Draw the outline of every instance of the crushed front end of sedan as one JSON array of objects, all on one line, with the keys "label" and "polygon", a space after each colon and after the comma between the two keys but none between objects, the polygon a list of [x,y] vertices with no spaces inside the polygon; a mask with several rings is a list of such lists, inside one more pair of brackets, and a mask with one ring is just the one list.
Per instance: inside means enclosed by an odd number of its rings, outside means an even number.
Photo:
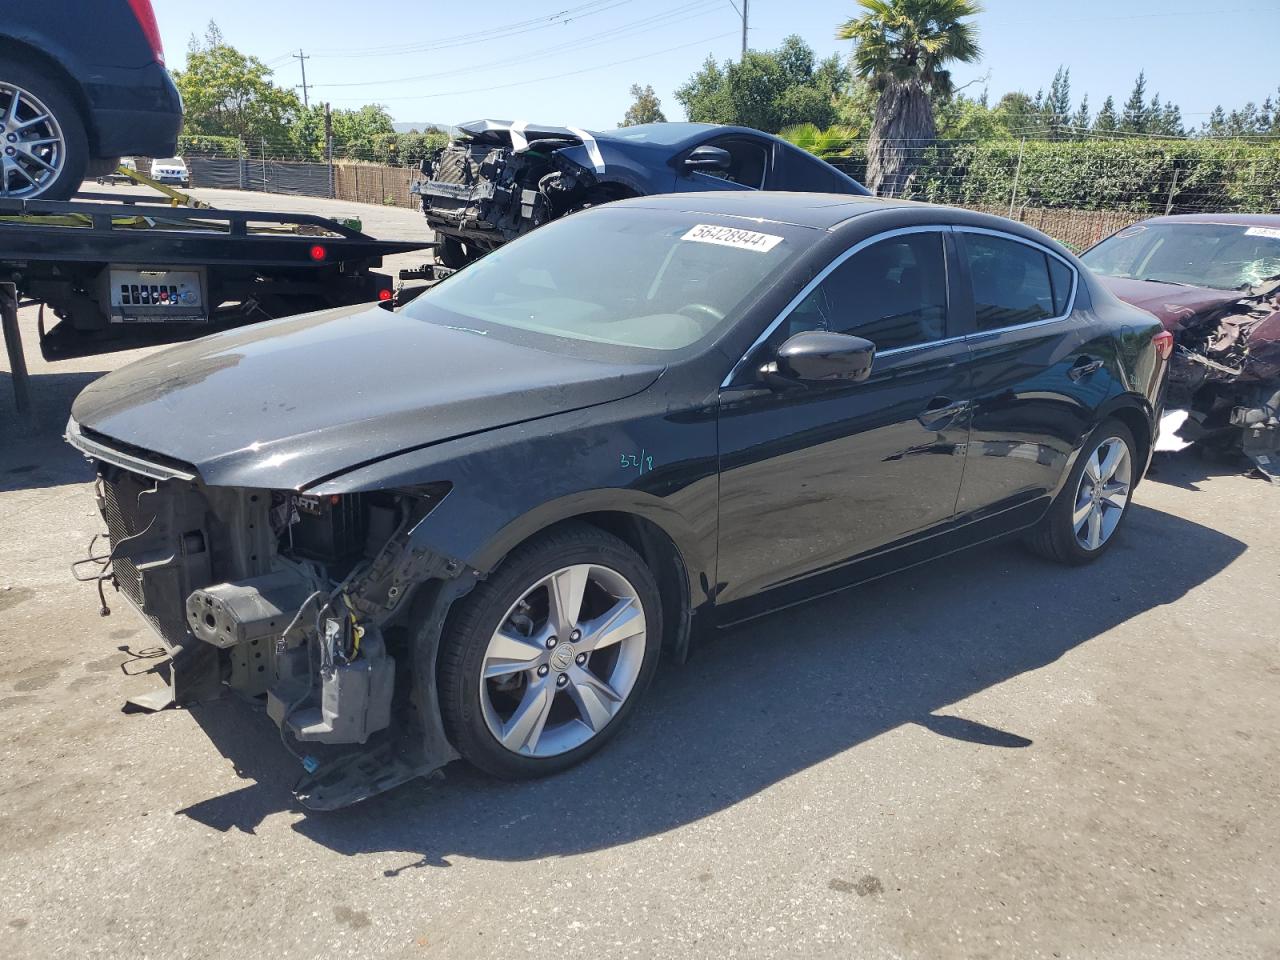
[{"label": "crushed front end of sedan", "polygon": [[1256,287],[1246,296],[1178,317],[1175,330],[1176,348],[1170,367],[1167,407],[1187,411],[1187,416],[1177,435],[1189,441],[1220,437],[1239,444],[1243,452],[1270,481],[1280,485],[1280,279]]},{"label": "crushed front end of sedan", "polygon": [[1159,449],[1177,450],[1195,443],[1241,449],[1265,478],[1280,485],[1280,217],[1242,214],[1159,216],[1124,229],[1082,254],[1082,259],[1116,297],[1155,315],[1175,337]]}]

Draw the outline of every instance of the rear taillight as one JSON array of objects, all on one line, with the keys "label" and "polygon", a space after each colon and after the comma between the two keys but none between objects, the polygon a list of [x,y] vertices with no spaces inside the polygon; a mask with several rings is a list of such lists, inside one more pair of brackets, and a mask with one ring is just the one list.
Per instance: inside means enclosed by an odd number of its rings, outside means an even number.
[{"label": "rear taillight", "polygon": [[1163,330],[1153,336],[1152,343],[1156,350],[1161,360],[1168,360],[1172,354],[1174,349],[1174,335],[1169,331]]},{"label": "rear taillight", "polygon": [[152,5],[151,0],[129,0],[129,4],[134,14],[157,63],[163,65],[165,61],[162,42]]}]

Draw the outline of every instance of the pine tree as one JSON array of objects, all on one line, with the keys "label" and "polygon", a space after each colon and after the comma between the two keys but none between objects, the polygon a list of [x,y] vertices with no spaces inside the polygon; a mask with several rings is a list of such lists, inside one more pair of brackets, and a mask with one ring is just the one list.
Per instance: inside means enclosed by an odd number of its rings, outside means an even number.
[{"label": "pine tree", "polygon": [[1207,136],[1216,137],[1220,137],[1226,135],[1226,127],[1227,121],[1225,111],[1221,105],[1217,105],[1211,113],[1208,121],[1204,124],[1203,131]]},{"label": "pine tree", "polygon": [[1145,96],[1146,84],[1144,71],[1140,71],[1130,96],[1123,109],[1119,123],[1119,129],[1124,132],[1137,133],[1146,133],[1149,125],[1149,118]]},{"label": "pine tree", "polygon": [[1049,92],[1044,104],[1045,123],[1050,137],[1056,139],[1061,136],[1063,127],[1067,125],[1070,118],[1071,107],[1070,90],[1070,69],[1059,66],[1052,80]]},{"label": "pine tree", "polygon": [[1170,101],[1165,103],[1161,119],[1161,133],[1174,137],[1183,137],[1187,134],[1183,124],[1180,107],[1176,104]]},{"label": "pine tree", "polygon": [[1089,130],[1091,123],[1091,117],[1089,107],[1089,99],[1086,93],[1082,98],[1078,108],[1071,119],[1072,134],[1078,136]]},{"label": "pine tree", "polygon": [[1114,98],[1109,95],[1105,100],[1093,123],[1093,130],[1100,133],[1112,133],[1117,130],[1118,122],[1115,107]]},{"label": "pine tree", "polygon": [[1259,109],[1257,125],[1259,134],[1268,134],[1272,133],[1276,125],[1276,119],[1275,106],[1271,97],[1269,96],[1264,99]]}]

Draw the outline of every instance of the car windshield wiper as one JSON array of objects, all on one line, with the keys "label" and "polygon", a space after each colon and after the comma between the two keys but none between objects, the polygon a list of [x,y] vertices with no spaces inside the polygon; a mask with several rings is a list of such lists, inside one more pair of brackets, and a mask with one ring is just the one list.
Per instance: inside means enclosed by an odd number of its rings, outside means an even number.
[{"label": "car windshield wiper", "polygon": [[1163,284],[1182,286],[1197,286],[1186,282],[1154,277],[1140,277],[1139,279],[1145,282],[1153,282]]}]

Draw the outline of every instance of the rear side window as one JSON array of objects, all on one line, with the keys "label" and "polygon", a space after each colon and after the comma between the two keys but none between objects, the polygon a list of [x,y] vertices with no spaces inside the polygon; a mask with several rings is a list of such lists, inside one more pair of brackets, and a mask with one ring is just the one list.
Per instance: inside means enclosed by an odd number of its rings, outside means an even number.
[{"label": "rear side window", "polygon": [[1066,313],[1074,278],[1074,271],[1062,261],[1052,256],[1046,256],[1049,268],[1052,287],[1054,310],[1054,316],[1061,316]]},{"label": "rear side window", "polygon": [[819,284],[790,314],[790,335],[805,330],[823,330],[851,334],[872,341],[880,351],[941,340],[946,334],[946,273],[941,232],[931,231],[893,236],[872,244],[850,257]]},{"label": "rear side window", "polygon": [[[1070,291],[1069,269],[1036,247],[1013,240],[984,234],[964,233],[963,244],[970,271],[978,330],[990,330],[1032,322],[1057,316],[1064,312]],[[1057,264],[1067,274],[1060,283],[1062,291],[1057,297],[1050,279],[1050,262]]]}]

